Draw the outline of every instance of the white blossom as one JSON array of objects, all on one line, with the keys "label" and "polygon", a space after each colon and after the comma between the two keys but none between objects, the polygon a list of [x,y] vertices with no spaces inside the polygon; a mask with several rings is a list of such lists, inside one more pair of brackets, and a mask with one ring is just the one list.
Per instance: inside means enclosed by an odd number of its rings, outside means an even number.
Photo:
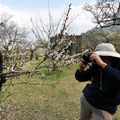
[{"label": "white blossom", "polygon": [[41,85],[43,85],[42,81],[40,84]]},{"label": "white blossom", "polygon": [[45,77],[45,75],[46,74],[42,73],[41,77]]}]

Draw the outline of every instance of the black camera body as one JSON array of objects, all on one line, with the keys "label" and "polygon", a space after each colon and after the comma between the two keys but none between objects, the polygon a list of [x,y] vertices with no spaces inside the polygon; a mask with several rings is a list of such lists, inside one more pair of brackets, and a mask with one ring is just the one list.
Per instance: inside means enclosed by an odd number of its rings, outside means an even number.
[{"label": "black camera body", "polygon": [[87,64],[91,61],[89,59],[91,55],[92,54],[94,53],[90,53],[88,54],[84,54],[82,57],[84,61],[83,63],[86,65]]}]

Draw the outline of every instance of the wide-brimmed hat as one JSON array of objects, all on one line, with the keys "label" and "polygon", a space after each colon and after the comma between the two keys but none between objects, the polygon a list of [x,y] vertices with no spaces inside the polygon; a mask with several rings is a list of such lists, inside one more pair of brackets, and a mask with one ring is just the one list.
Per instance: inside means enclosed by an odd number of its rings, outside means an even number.
[{"label": "wide-brimmed hat", "polygon": [[120,58],[120,54],[116,52],[116,50],[114,46],[110,43],[102,43],[98,45],[97,45],[95,49],[95,52],[100,56],[108,56]]}]

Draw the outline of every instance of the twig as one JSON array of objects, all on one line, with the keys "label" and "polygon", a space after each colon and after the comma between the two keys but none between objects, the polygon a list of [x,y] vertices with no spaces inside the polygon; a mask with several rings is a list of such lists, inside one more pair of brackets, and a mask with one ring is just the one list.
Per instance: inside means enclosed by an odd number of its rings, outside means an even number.
[{"label": "twig", "polygon": [[15,94],[15,92],[10,94],[9,92],[8,94],[5,98],[4,100],[0,101],[0,104],[5,101],[11,96],[14,94]]}]

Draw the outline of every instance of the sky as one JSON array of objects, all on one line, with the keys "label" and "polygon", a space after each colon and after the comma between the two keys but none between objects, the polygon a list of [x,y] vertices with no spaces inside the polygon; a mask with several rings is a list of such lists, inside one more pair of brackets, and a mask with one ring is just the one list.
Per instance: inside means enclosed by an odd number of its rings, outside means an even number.
[{"label": "sky", "polygon": [[48,12],[48,5],[51,12],[51,14],[54,20],[57,21],[61,16],[63,12],[64,11],[68,9],[69,4],[73,3],[72,4],[71,8],[72,8],[70,15],[70,17],[74,17],[79,14],[79,18],[78,16],[73,22],[71,26],[72,29],[73,27],[73,33],[71,34],[80,34],[87,31],[87,30],[91,29],[96,25],[91,22],[92,18],[92,15],[88,12],[83,11],[82,6],[88,3],[91,4],[97,1],[95,0],[59,0],[61,1],[55,0],[0,0],[0,14],[4,12],[6,12],[13,15],[12,20],[16,22],[20,27],[27,27],[31,26],[30,18],[31,19],[36,20],[38,15],[38,10],[40,14],[41,17],[42,15],[42,21],[44,21],[46,25],[48,21],[48,15],[47,10]]}]

